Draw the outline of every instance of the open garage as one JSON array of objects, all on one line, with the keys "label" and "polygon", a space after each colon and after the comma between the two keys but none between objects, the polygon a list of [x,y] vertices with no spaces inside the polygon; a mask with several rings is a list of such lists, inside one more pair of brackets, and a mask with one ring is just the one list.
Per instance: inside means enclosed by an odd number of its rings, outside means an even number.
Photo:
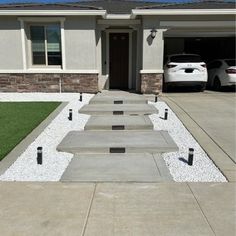
[{"label": "open garage", "polygon": [[181,18],[177,17],[173,17],[172,20],[168,20],[165,18],[160,22],[160,26],[168,28],[167,29],[164,34],[164,55],[188,53],[193,54],[199,54],[206,63],[212,60],[216,59],[231,58],[235,58],[235,23],[232,17],[226,17],[222,18],[222,16],[214,17],[216,16],[198,16],[192,17],[188,16],[184,17],[182,16]]},{"label": "open garage", "polygon": [[[181,19],[174,17],[170,20],[163,18],[160,22],[161,27],[166,28],[164,35],[164,63],[168,63],[173,62],[173,57],[169,57],[169,55],[178,54],[198,54],[202,58],[197,62],[206,62],[208,71],[207,80],[207,87],[212,89],[219,90],[224,86],[231,85],[231,80],[227,82],[224,75],[220,71],[221,69],[225,73],[232,73],[225,70],[233,65],[229,64],[227,68],[224,64],[227,61],[221,60],[217,66],[209,63],[210,62],[220,59],[235,59],[235,31],[234,27],[235,23],[231,18],[225,18],[224,20],[220,17],[216,18],[215,16],[197,16],[193,17],[188,16],[184,17],[182,15]],[[172,70],[170,66],[174,67],[175,65],[164,66],[165,71],[164,78],[164,91],[171,86],[176,86],[177,81],[186,81],[182,77],[186,75],[186,65],[180,65],[185,68],[185,73],[182,73],[183,70],[179,69],[173,69],[176,75],[172,74]],[[204,84],[199,86],[201,92],[204,90]],[[184,63],[189,63],[194,61],[185,61],[188,59],[185,59]],[[174,76],[174,80],[170,81],[170,76]],[[178,71],[181,71],[181,78],[177,77],[177,73],[179,77],[180,75]],[[189,74],[194,76],[198,72]],[[204,69],[198,70],[197,67],[195,71],[200,71]],[[210,67],[212,67],[210,73],[209,71]],[[192,76],[190,80],[195,79]],[[233,63],[233,60],[229,61]],[[204,64],[202,64],[203,68]]]},{"label": "open garage", "polygon": [[212,60],[216,59],[235,58],[235,37],[231,36],[226,37],[215,36],[217,37],[207,36],[202,37],[196,36],[197,37],[190,36],[192,37],[166,37],[164,43],[165,41],[165,45],[164,52],[165,50],[165,55],[176,54],[188,53],[191,54],[199,54],[206,63]]}]

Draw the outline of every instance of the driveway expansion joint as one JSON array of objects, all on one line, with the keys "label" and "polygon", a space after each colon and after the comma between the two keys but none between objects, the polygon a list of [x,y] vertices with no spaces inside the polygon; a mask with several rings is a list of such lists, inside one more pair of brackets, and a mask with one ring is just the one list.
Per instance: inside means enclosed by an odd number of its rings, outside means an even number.
[{"label": "driveway expansion joint", "polygon": [[200,210],[205,220],[211,229],[214,235],[216,235],[216,233],[210,223],[201,206],[194,193],[188,183],[185,184],[188,186],[188,187],[193,196],[193,198],[194,198],[196,203],[198,206],[198,207]]},{"label": "driveway expansion joint", "polygon": [[85,235],[88,222],[90,214],[94,200],[95,195],[97,186],[97,183],[95,183],[93,192],[92,193],[91,198],[90,200],[88,209],[85,219],[82,231],[81,236],[84,236]]}]

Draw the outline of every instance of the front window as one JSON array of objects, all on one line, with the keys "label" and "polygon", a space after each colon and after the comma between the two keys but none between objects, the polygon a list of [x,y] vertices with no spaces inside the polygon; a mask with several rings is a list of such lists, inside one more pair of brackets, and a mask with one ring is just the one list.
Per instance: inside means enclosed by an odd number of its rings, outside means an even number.
[{"label": "front window", "polygon": [[32,59],[32,65],[49,66],[60,66],[62,65],[61,44],[61,39],[60,28],[58,24],[49,24],[47,25],[31,25],[30,28],[31,41]]}]

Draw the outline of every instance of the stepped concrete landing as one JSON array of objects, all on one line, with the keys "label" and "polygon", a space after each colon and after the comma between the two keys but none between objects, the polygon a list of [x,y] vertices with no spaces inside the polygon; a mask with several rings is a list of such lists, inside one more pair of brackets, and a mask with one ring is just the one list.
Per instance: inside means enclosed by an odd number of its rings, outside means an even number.
[{"label": "stepped concrete landing", "polygon": [[147,104],[147,99],[142,95],[133,94],[125,93],[127,94],[122,93],[118,93],[113,92],[109,93],[106,93],[98,94],[95,96],[90,100],[90,104]]},{"label": "stepped concrete landing", "polygon": [[118,112],[118,114],[122,115],[150,115],[156,113],[158,113],[158,111],[153,105],[143,104],[122,104],[118,105],[114,104],[106,104],[101,105],[95,104],[90,104],[82,107],[79,112],[80,113],[91,115],[114,115],[113,111],[114,112]]},{"label": "stepped concrete landing", "polygon": [[153,130],[153,124],[148,116],[129,116],[123,115],[125,116],[91,116],[87,123],[85,127],[85,130],[116,130],[120,129],[129,130]]},{"label": "stepped concrete landing", "polygon": [[[167,131],[127,131],[123,130],[121,131],[70,131],[67,135],[58,146],[57,149],[58,151],[67,152],[74,154],[81,153],[108,153],[112,152],[129,153],[154,153],[173,152],[178,150],[177,146],[170,136]],[[112,147],[116,150],[111,150]]]},{"label": "stepped concrete landing", "polygon": [[[163,159],[159,157],[157,162],[153,155],[149,154],[104,154],[96,155],[98,154],[88,155],[90,154],[84,155],[80,154],[75,156],[70,163],[63,175],[60,181],[77,182],[161,182],[165,181],[169,182],[173,181],[165,164]],[[161,173],[165,173],[164,175]]]}]

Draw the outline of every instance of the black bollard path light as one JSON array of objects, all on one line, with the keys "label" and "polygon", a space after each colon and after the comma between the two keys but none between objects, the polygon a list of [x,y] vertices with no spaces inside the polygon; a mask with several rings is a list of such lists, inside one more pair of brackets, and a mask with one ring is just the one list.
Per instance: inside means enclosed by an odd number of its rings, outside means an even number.
[{"label": "black bollard path light", "polygon": [[168,118],[168,109],[165,109],[164,118],[164,120],[167,120]]},{"label": "black bollard path light", "polygon": [[68,120],[72,121],[72,109],[69,109],[69,113]]},{"label": "black bollard path light", "polygon": [[157,103],[158,99],[158,95],[156,93],[155,98],[155,103]]},{"label": "black bollard path light", "polygon": [[189,148],[188,162],[188,165],[192,166],[193,164],[194,148],[193,150],[193,148]]},{"label": "black bollard path light", "polygon": [[38,165],[42,165],[42,153],[43,155],[42,151],[42,147],[37,147],[37,163]]},{"label": "black bollard path light", "polygon": [[155,96],[155,102],[159,101],[158,100],[158,97],[159,93],[158,92]]},{"label": "black bollard path light", "polygon": [[82,102],[82,92],[80,93],[80,97],[79,101]]}]

